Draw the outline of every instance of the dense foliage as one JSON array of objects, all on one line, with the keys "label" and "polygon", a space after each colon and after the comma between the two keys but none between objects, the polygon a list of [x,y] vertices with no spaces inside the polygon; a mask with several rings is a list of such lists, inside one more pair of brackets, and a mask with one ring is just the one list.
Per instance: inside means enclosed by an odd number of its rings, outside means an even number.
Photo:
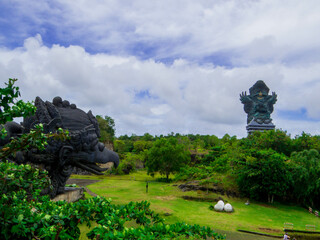
[{"label": "dense foliage", "polygon": [[[125,205],[115,205],[109,200],[99,197],[92,198],[72,203],[50,201],[49,197],[40,195],[41,189],[45,188],[49,186],[49,179],[46,172],[34,168],[29,165],[17,165],[13,163],[8,163],[0,162],[0,187],[2,190],[2,194],[0,198],[0,219],[1,223],[0,228],[1,239],[78,239],[80,235],[79,224],[87,224],[89,227],[94,221],[98,224],[86,235],[91,239],[170,239],[178,237],[185,238],[190,236],[194,236],[198,239],[205,239],[212,236],[216,239],[224,239],[224,237],[214,232],[209,228],[196,225],[189,225],[182,223],[178,223],[170,225],[165,224],[159,215],[150,210],[148,202],[131,202]],[[135,221],[139,226],[135,228],[127,228],[125,224],[131,221]]]},{"label": "dense foliage", "polygon": [[113,120],[110,116],[106,116],[103,118],[102,116],[98,115],[97,114],[96,118],[98,122],[101,136],[99,140],[104,143],[112,143],[114,139],[115,135],[115,125],[114,118]]},{"label": "dense foliage", "polygon": [[314,149],[309,150],[305,150],[298,152],[293,152],[289,161],[289,168],[292,175],[292,179],[293,187],[291,188],[292,192],[292,198],[299,202],[304,203],[302,204],[307,205],[315,206],[319,207],[320,201],[320,155],[318,151]]},{"label": "dense foliage", "polygon": [[[187,163],[180,164],[176,171],[175,180],[184,181],[198,180],[200,185],[204,185],[208,188],[220,188],[238,195],[261,201],[286,201],[319,208],[320,204],[319,198],[320,176],[319,156],[320,146],[320,136],[305,133],[292,137],[284,131],[278,129],[264,132],[255,132],[246,138],[238,139],[227,134],[220,139],[213,135],[183,135],[171,133],[166,136],[161,135],[153,137],[147,133],[143,136],[119,136],[115,142],[116,150],[119,150],[125,171],[117,173],[128,173],[141,167],[141,163],[151,172],[160,171],[161,158],[166,147],[158,147],[158,151],[154,151],[156,143],[167,142],[172,139],[184,146],[184,151],[191,153]],[[154,161],[148,162],[152,150],[154,154]],[[150,168],[149,164],[153,165],[154,169]]]},{"label": "dense foliage", "polygon": [[263,200],[268,199],[268,202],[273,202],[274,197],[278,197],[282,198],[287,196],[289,187],[292,180],[289,174],[289,170],[286,166],[286,157],[282,154],[276,152],[273,150],[270,149],[266,150],[252,150],[243,161],[238,161],[237,172],[237,180],[240,191],[243,195],[248,196],[251,198],[256,199]]},{"label": "dense foliage", "polygon": [[[234,191],[238,190],[243,196],[262,201],[274,202],[274,200],[283,201],[288,201],[301,204],[307,206],[320,207],[320,181],[319,136],[313,136],[305,133],[292,139],[286,132],[279,130],[274,131],[260,132],[255,132],[247,137],[239,140],[235,140],[231,138],[225,140],[221,139],[217,146],[212,147],[209,153],[199,163],[192,166],[185,166],[180,173],[176,176],[178,180],[192,180],[196,179],[206,183],[210,182],[215,185],[225,184],[225,177],[232,181]],[[230,187],[230,181],[228,186],[223,187]]]},{"label": "dense foliage", "polygon": [[182,144],[179,144],[177,139],[171,137],[167,139],[163,138],[156,140],[151,148],[150,148],[146,162],[146,167],[149,174],[154,175],[155,172],[160,172],[161,175],[165,175],[168,182],[170,173],[173,173],[179,171],[181,167],[187,164],[189,159],[189,153]]},{"label": "dense foliage", "polygon": [[16,117],[25,117],[31,115],[29,114],[34,114],[36,109],[33,104],[29,102],[25,102],[21,100],[16,100],[20,95],[19,87],[13,85],[18,80],[16,79],[9,79],[8,83],[5,83],[6,87],[4,88],[0,88],[0,124],[3,124],[9,121],[11,121]]}]

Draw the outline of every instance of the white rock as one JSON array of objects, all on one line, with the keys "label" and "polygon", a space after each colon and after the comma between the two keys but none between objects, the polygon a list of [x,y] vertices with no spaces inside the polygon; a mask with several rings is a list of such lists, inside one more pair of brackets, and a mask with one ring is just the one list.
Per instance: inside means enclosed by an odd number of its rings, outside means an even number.
[{"label": "white rock", "polygon": [[216,204],[214,207],[215,210],[218,211],[223,211],[224,206],[219,204]]},{"label": "white rock", "polygon": [[214,207],[215,210],[218,211],[223,211],[224,207],[224,202],[221,200],[218,201],[218,202]]},{"label": "white rock", "polygon": [[226,205],[225,203],[224,210],[227,212],[233,212],[233,208],[231,204],[227,203]]},{"label": "white rock", "polygon": [[216,203],[222,205],[224,206],[224,202],[221,200],[220,200]]}]

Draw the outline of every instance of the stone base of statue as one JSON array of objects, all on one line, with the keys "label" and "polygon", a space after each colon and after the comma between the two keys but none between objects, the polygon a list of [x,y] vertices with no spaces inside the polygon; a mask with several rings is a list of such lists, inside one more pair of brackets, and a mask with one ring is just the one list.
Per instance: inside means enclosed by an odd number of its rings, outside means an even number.
[{"label": "stone base of statue", "polygon": [[65,187],[65,192],[56,196],[52,201],[62,201],[64,200],[68,202],[75,202],[82,198],[83,198],[84,194],[84,190],[83,188],[69,187]]},{"label": "stone base of statue", "polygon": [[253,119],[246,127],[248,134],[250,134],[255,131],[260,131],[271,130],[275,129],[275,125],[271,122],[273,121],[267,122],[269,123],[259,121],[259,123],[257,120]]}]

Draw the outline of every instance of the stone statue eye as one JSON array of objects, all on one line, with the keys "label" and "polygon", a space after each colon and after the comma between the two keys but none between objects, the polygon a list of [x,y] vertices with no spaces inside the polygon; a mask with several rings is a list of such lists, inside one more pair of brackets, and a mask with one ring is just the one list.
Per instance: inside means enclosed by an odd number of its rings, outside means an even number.
[{"label": "stone statue eye", "polygon": [[98,145],[99,152],[100,150],[102,152],[104,150],[105,146],[103,143],[99,142]]}]

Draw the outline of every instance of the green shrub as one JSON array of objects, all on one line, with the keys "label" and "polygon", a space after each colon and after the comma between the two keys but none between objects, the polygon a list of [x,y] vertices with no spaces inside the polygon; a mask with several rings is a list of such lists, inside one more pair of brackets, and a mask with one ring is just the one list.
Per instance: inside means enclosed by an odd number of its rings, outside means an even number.
[{"label": "green shrub", "polygon": [[[27,164],[18,165],[6,161],[6,158],[18,151],[35,147],[42,149],[45,147],[47,139],[56,135],[52,134],[46,135],[42,133],[43,128],[40,124],[37,129],[28,134],[14,140],[0,149],[0,187],[1,191],[0,200],[0,239],[78,239],[80,235],[79,224],[85,223],[90,227],[92,222],[96,222],[98,226],[92,229],[87,235],[90,239],[119,239],[119,237],[134,239],[166,239],[171,236],[198,236],[204,239],[208,237],[215,237],[215,239],[224,239],[224,237],[214,232],[209,228],[202,228],[181,223],[170,225],[165,225],[159,215],[150,210],[150,203],[145,201],[123,205],[113,205],[110,200],[99,197],[92,198],[72,203],[50,201],[49,197],[41,195],[41,191],[50,187],[50,180],[46,171],[42,171]],[[16,102],[15,99],[20,95],[19,88],[13,86],[15,79],[10,79],[6,88],[0,88],[0,125],[17,117],[26,116],[35,111],[34,106],[30,103],[25,103],[21,101]],[[123,224],[135,220],[139,227],[126,229]],[[1,139],[5,138],[6,132],[1,130]],[[66,138],[66,134],[60,133],[56,137]]]},{"label": "green shrub", "polygon": [[129,174],[129,173],[134,171],[138,169],[143,167],[144,164],[143,164],[145,157],[144,151],[139,154],[132,153],[128,152],[130,153],[125,153],[120,155],[120,162],[119,166],[115,169],[112,170],[112,173],[121,175],[125,174]]},{"label": "green shrub", "polygon": [[[40,196],[40,190],[49,186],[49,179],[46,172],[36,169],[29,165],[16,165],[13,163],[0,162],[0,187],[2,191],[0,199],[0,233],[1,239],[78,239],[80,235],[79,224],[85,224],[89,226],[95,221],[98,225],[91,230],[87,235],[91,239],[164,239],[173,238],[176,236],[196,236],[203,239],[210,237],[215,237],[215,239],[224,239],[224,237],[214,232],[209,228],[179,223],[168,225],[164,224],[162,218],[157,214],[150,210],[150,203],[145,201],[141,202],[131,202],[125,205],[113,205],[110,200],[100,197],[91,198],[73,203],[67,203],[62,201],[56,202],[51,201],[47,196]],[[127,229],[124,224],[131,221],[135,221],[139,227]]]}]

